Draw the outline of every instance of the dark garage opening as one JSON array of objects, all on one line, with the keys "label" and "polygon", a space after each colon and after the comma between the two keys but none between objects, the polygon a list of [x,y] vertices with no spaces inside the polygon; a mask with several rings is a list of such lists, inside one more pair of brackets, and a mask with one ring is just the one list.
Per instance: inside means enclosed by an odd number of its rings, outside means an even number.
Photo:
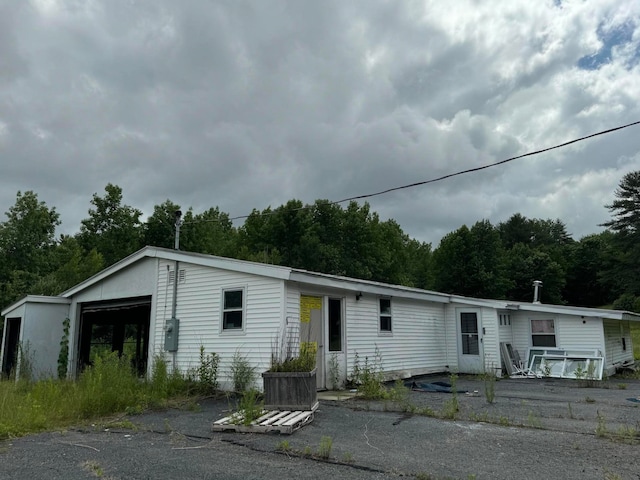
[{"label": "dark garage opening", "polygon": [[21,322],[21,318],[7,318],[6,333],[4,349],[4,357],[2,360],[2,376],[8,377],[13,373],[17,363]]},{"label": "dark garage opening", "polygon": [[107,303],[103,302],[83,304],[81,310],[80,340],[78,365],[80,373],[87,365],[92,365],[96,356],[111,352],[118,352],[120,356],[124,354],[131,358],[132,365],[141,376],[146,373],[148,350],[151,303],[150,296]]}]

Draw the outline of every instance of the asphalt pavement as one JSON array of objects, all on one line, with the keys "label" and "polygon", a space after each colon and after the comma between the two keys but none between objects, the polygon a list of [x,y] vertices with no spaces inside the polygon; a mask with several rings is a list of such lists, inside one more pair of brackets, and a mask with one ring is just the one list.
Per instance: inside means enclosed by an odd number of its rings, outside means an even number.
[{"label": "asphalt pavement", "polygon": [[[0,479],[105,479],[240,479],[335,478],[506,479],[640,479],[640,402],[634,401],[640,394],[640,380],[611,379],[596,388],[582,388],[577,381],[550,379],[509,379],[496,382],[493,403],[489,402],[485,393],[486,385],[476,377],[459,378],[457,399],[460,407],[455,419],[443,419],[416,413],[428,411],[438,415],[450,407],[453,394],[412,392],[403,405],[388,401],[367,401],[356,398],[341,400],[321,400],[313,422],[290,435],[249,433],[212,432],[211,423],[234,409],[234,399],[210,398],[182,408],[114,418],[61,431],[27,436],[0,443]],[[426,377],[423,382],[448,380],[444,377]]]}]

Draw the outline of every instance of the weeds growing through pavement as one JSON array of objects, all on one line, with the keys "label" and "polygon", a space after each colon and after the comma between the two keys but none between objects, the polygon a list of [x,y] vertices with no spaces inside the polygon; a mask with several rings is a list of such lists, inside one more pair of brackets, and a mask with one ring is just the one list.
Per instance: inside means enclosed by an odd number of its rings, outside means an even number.
[{"label": "weeds growing through pavement", "polygon": [[287,440],[282,440],[277,444],[276,449],[276,450],[284,452],[290,452],[291,450],[291,446],[289,441]]},{"label": "weeds growing through pavement", "polygon": [[457,392],[457,382],[458,376],[454,372],[450,376],[451,393],[452,397],[444,403],[444,407],[442,413],[442,418],[451,419],[455,419],[459,411],[459,402]]},{"label": "weeds growing through pavement", "polygon": [[608,432],[605,419],[603,415],[602,416],[598,410],[597,413],[597,423],[595,433],[597,437],[604,437],[606,436]]},{"label": "weeds growing through pavement", "polygon": [[332,446],[332,437],[328,436],[322,436],[318,449],[318,456],[323,459],[329,459],[331,454]]},{"label": "weeds growing through pavement", "polygon": [[529,411],[528,413],[527,420],[525,425],[532,428],[538,428],[538,429],[542,428],[542,425],[540,420],[537,416],[533,411]]},{"label": "weeds growing through pavement", "polygon": [[497,379],[496,374],[492,371],[483,374],[482,379],[484,383],[484,392],[487,403],[492,404],[495,400],[495,386]]}]

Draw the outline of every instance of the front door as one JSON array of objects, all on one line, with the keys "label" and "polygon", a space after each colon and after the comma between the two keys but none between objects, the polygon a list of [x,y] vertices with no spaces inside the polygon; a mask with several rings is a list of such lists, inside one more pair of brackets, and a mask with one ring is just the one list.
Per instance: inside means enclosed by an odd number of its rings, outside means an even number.
[{"label": "front door", "polygon": [[325,388],[324,369],[323,320],[323,298],[315,296],[301,295],[300,300],[300,336],[301,348],[310,348],[316,352],[316,369],[317,389],[321,389]]},{"label": "front door", "polygon": [[478,312],[474,311],[459,311],[457,316],[458,320],[458,368],[461,373],[480,373],[484,371],[482,340],[482,328],[480,318]]}]

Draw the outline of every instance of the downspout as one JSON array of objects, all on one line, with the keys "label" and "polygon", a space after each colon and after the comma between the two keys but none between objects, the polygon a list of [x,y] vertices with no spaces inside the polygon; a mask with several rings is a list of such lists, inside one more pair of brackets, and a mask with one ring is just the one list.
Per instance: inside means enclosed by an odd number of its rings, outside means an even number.
[{"label": "downspout", "polygon": [[[172,314],[171,318],[174,325],[177,325],[177,299],[179,275],[179,261],[176,259],[174,266],[174,281],[173,285],[172,308]],[[181,218],[182,212],[178,209],[175,213],[175,234],[174,249],[179,252],[180,228],[182,223]],[[177,353],[177,343],[175,349],[172,353],[172,362],[174,370],[176,369]]]},{"label": "downspout", "polygon": [[[177,307],[177,297],[178,283],[179,261],[177,260],[175,261],[174,272],[173,297],[172,306],[172,319],[176,319]],[[175,234],[174,249],[178,251],[179,249],[179,241],[181,221],[181,217],[182,213],[178,209],[175,213],[176,222],[175,223]]]}]

